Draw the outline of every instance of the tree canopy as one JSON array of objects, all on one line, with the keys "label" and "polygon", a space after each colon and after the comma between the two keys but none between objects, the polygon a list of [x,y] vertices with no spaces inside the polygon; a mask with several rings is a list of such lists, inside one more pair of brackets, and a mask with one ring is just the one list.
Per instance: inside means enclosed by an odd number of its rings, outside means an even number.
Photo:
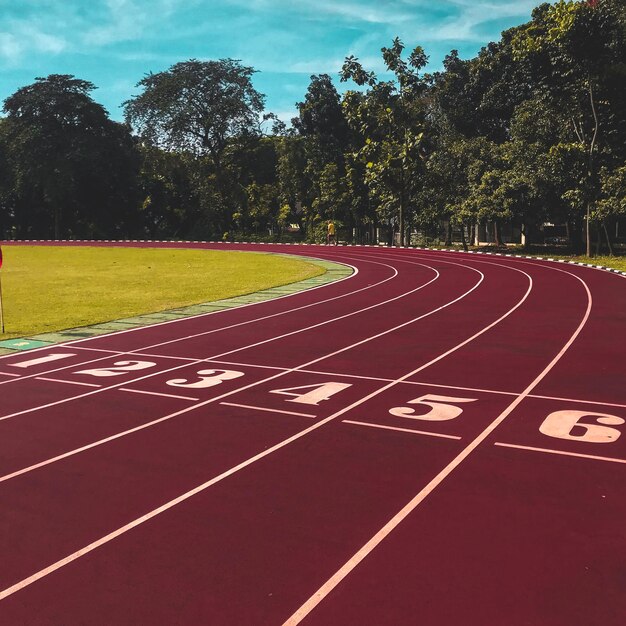
[{"label": "tree canopy", "polygon": [[[341,238],[359,242],[415,243],[425,238],[459,239],[466,245],[487,239],[499,244],[512,237],[543,241],[562,224],[573,250],[626,243],[626,8],[622,0],[562,0],[537,6],[528,22],[508,30],[472,58],[462,59],[455,49],[446,56],[441,71],[426,74],[428,54],[416,41],[408,51],[398,37],[380,50],[385,70],[378,75],[348,55],[338,76],[313,74],[290,127],[264,110],[265,98],[253,85],[255,70],[233,59],[183,61],[159,73],[146,75],[136,84],[140,92],[124,104],[125,124],[116,124],[91,96],[95,85],[69,75],[51,75],[20,89],[5,100],[0,126],[0,228],[6,236],[130,236],[208,238],[289,236],[321,241],[325,220],[334,219]],[[271,118],[275,122],[270,135],[262,132]]]}]

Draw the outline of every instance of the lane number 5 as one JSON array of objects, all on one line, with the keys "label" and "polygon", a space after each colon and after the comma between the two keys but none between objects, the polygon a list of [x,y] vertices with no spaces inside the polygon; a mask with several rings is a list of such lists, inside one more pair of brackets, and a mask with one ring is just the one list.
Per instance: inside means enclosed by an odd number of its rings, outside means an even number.
[{"label": "lane number 5", "polygon": [[426,413],[421,415],[415,415],[415,409],[408,407],[398,407],[388,410],[391,415],[417,420],[432,421],[446,421],[454,419],[462,414],[463,409],[455,405],[461,403],[475,402],[477,399],[460,398],[428,394],[407,402],[408,404],[415,405],[426,406],[431,409]]}]

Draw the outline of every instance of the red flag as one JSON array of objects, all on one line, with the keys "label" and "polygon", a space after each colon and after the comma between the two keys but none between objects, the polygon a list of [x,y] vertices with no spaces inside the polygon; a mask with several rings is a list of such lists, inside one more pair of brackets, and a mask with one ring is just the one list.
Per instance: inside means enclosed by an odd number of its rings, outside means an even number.
[{"label": "red flag", "polygon": [[0,269],[2,266],[2,251],[0,246]]}]

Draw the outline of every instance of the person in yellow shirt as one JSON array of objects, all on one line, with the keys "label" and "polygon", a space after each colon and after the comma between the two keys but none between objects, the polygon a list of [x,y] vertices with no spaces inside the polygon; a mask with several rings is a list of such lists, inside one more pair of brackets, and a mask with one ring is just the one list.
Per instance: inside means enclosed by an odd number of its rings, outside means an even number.
[{"label": "person in yellow shirt", "polygon": [[327,245],[330,245],[332,243],[336,245],[335,227],[334,223],[330,220],[328,220],[327,231]]}]

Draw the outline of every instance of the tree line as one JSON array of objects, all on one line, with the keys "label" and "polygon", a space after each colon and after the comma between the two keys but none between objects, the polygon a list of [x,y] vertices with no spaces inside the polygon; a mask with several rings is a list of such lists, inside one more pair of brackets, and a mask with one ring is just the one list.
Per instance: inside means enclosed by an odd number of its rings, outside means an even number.
[{"label": "tree line", "polygon": [[441,72],[425,73],[429,57],[420,45],[409,51],[398,38],[380,51],[387,73],[378,77],[352,56],[346,58],[339,77],[348,88],[341,96],[329,74],[314,75],[290,128],[265,109],[265,98],[253,86],[254,69],[231,59],[180,62],[160,73],[146,75],[137,85],[141,92],[124,103],[124,123],[115,122],[91,96],[95,85],[70,75],[51,75],[19,89],[5,100],[0,125],[0,236],[7,238],[224,238],[261,239],[284,237],[321,240],[327,219],[335,220],[341,238],[357,242],[415,243],[416,234],[470,243],[485,238],[501,244],[504,229],[515,226],[528,242],[537,239],[546,224],[563,225],[563,234],[574,251],[608,249],[626,235],[626,10],[621,0],[561,1],[536,7],[529,22],[508,30],[471,60],[462,60],[454,50],[446,57]]}]

